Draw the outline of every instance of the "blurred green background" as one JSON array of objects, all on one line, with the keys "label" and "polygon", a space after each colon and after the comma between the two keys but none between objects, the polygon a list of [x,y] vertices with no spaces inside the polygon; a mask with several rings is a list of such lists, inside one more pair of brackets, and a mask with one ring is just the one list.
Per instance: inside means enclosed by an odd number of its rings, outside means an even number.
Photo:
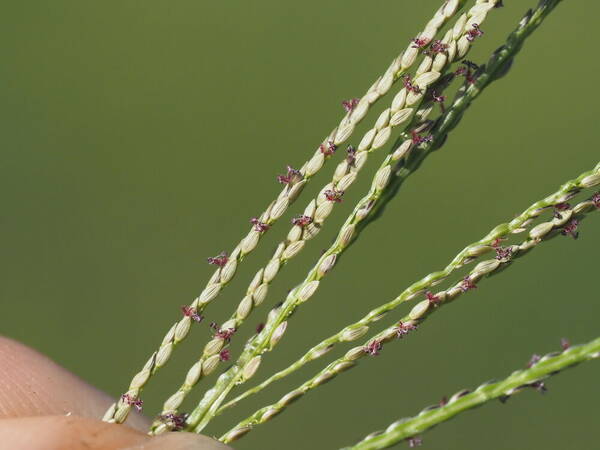
[{"label": "blurred green background", "polygon": [[[2,159],[0,164],[2,253],[1,332],[37,348],[102,389],[117,396],[160,341],[182,306],[194,299],[212,272],[205,258],[231,248],[280,189],[274,178],[289,164],[299,166],[344,113],[339,102],[361,94],[430,17],[440,0],[368,2],[353,0],[287,2],[111,1],[95,2],[56,0],[49,2],[9,2],[0,17]],[[433,270],[438,270],[467,244],[597,162],[598,106],[596,40],[585,33],[596,28],[600,7],[592,2],[564,1],[530,40],[508,76],[488,89],[471,108],[444,148],[430,157],[380,219],[367,229],[327,279],[314,300],[299,309],[279,349],[266,357],[257,379],[295,359],[306,348]],[[599,217],[584,221],[579,240],[555,238],[434,317],[415,334],[310,395],[235,445],[240,449],[328,449],[344,446],[451,393],[524,366],[531,354],[557,350],[561,336],[582,342],[598,336],[597,254],[600,242]],[[596,449],[600,364],[591,363],[550,380],[546,397],[530,391],[503,405],[492,403],[424,435],[424,449]],[[264,306],[251,319],[231,348],[238,355],[242,339],[302,276],[334,235],[343,218],[367,187],[383,151],[372,156],[361,181],[355,184],[321,234],[277,279]],[[230,313],[261,261],[265,261],[288,228],[289,220],[332,175],[325,169],[241,268],[235,280],[206,312],[208,321],[222,322]],[[209,336],[205,323],[194,331],[144,393],[145,409],[151,415],[177,384]],[[482,63],[535,1],[511,1],[491,13],[469,59]],[[303,381],[323,364],[316,363],[216,421],[207,433],[214,434]],[[191,398],[197,401],[209,382],[203,382]],[[387,96],[375,109],[379,111],[390,101]]]}]

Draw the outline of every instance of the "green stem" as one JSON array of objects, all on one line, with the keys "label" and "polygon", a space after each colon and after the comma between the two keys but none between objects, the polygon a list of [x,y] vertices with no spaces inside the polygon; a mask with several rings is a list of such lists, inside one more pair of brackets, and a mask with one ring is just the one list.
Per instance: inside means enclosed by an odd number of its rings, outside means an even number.
[{"label": "green stem", "polygon": [[[336,359],[300,386],[286,394],[277,402],[260,409],[239,423],[220,438],[223,442],[228,443],[238,439],[252,430],[257,426],[268,421],[280,413],[292,403],[310,391],[335,377],[339,374],[356,366],[358,360],[369,355],[376,355],[383,348],[383,344],[400,338],[414,329],[429,316],[471,289],[478,280],[509,267],[512,262],[519,256],[526,253],[543,241],[542,237],[557,237],[558,233],[553,232],[562,226],[574,216],[581,220],[588,211],[597,209],[592,201],[588,200],[580,203],[571,209],[565,210],[562,218],[540,224],[531,230],[528,238],[519,245],[510,246],[508,254],[500,259],[493,259],[481,262],[469,272],[467,277],[445,290],[436,293],[432,299],[428,298],[415,305],[411,311],[396,324],[388,327],[370,338],[361,345],[351,349],[343,356]],[[600,183],[600,171],[595,174],[596,181]]]},{"label": "green stem", "polygon": [[437,407],[427,408],[414,417],[397,421],[390,425],[385,431],[371,435],[352,447],[345,448],[345,450],[375,450],[387,448],[405,439],[410,438],[454,417],[462,412],[482,405],[496,398],[503,400],[527,388],[539,388],[542,380],[561,371],[574,366],[580,363],[600,357],[600,337],[588,343],[570,348],[559,354],[554,353],[545,356],[529,369],[516,371],[502,381],[483,384],[470,393],[460,392],[451,397],[447,404]]}]

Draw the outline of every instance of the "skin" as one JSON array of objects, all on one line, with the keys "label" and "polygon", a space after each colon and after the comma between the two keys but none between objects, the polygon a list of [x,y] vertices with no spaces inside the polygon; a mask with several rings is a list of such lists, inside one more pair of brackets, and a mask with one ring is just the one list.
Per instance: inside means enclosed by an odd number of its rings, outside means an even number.
[{"label": "skin", "polygon": [[38,352],[16,341],[0,336],[0,444],[1,448],[40,450],[69,449],[73,450],[158,449],[187,450],[226,450],[231,448],[210,438],[190,433],[169,433],[156,437],[149,437],[145,432],[148,428],[149,420],[138,414],[131,414],[125,425],[108,424],[99,420],[113,400],[106,394],[90,385]]}]

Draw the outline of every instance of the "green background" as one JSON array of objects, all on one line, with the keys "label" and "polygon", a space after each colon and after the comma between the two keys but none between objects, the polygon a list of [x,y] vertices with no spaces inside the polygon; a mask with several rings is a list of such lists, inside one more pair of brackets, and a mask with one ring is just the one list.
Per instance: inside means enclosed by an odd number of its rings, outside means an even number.
[{"label": "green background", "polygon": [[[3,145],[0,173],[2,200],[0,231],[2,236],[1,333],[26,342],[106,391],[118,395],[151,353],[184,305],[198,294],[212,272],[204,258],[232,248],[249,227],[248,218],[259,214],[280,189],[274,178],[289,164],[299,166],[343,114],[340,101],[360,95],[431,16],[440,0],[202,2],[198,1],[55,1],[5,3],[0,20],[0,126]],[[295,359],[306,348],[390,297],[428,272],[439,269],[467,244],[597,162],[598,44],[594,37],[600,5],[565,0],[529,41],[508,76],[488,89],[471,108],[444,148],[428,159],[386,211],[344,256],[312,301],[300,308],[278,350],[266,356],[257,379]],[[524,366],[531,354],[557,350],[561,336],[582,342],[598,336],[597,252],[600,244],[599,217],[583,222],[580,239],[555,238],[434,317],[416,333],[311,394],[237,444],[236,448],[328,449],[344,446],[451,393]],[[546,397],[530,391],[503,405],[495,403],[466,414],[424,435],[427,449],[596,449],[600,364],[591,363],[550,380]],[[334,235],[342,220],[367,187],[383,151],[370,157],[369,163],[323,231],[274,283],[267,301],[234,340],[231,353],[238,354],[242,339],[302,276]],[[310,196],[329,179],[332,165],[313,180],[300,200],[241,267],[235,280],[207,310],[207,321],[223,322],[261,262],[265,261]],[[205,323],[197,327],[144,393],[145,409],[151,415],[177,384],[209,336]],[[482,63],[534,1],[507,0],[505,8],[492,11],[469,59]],[[322,365],[319,361],[218,421],[207,432],[215,434],[304,380]],[[197,401],[209,383],[204,381],[191,396]],[[364,121],[363,131],[375,119],[375,112]],[[380,111],[392,97],[384,98],[375,109]]]}]

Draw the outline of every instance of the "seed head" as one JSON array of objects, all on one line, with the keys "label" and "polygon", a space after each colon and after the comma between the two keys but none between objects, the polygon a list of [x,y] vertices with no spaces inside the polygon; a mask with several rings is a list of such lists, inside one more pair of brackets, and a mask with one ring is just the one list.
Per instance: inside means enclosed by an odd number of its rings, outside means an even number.
[{"label": "seed head", "polygon": [[377,340],[373,340],[367,345],[363,348],[364,352],[372,356],[376,356],[379,355],[381,348],[382,350],[382,345],[381,341]]},{"label": "seed head", "polygon": [[293,225],[297,225],[303,227],[310,224],[313,220],[312,217],[304,215],[300,215],[292,219],[292,223]]},{"label": "seed head", "polygon": [[138,412],[142,412],[143,401],[137,397],[132,396],[128,394],[124,394],[121,396],[121,400],[128,405],[135,407],[135,408]]},{"label": "seed head", "polygon": [[195,308],[185,305],[181,306],[182,311],[184,316],[189,317],[196,322],[200,323],[204,318],[200,313],[199,315],[197,311]]},{"label": "seed head", "polygon": [[358,104],[360,100],[359,98],[353,98],[348,100],[342,101],[342,105],[344,109],[348,112],[349,112],[353,111]]},{"label": "seed head", "polygon": [[211,257],[207,258],[208,263],[212,265],[215,265],[219,267],[223,267],[227,263],[229,259],[226,252],[221,252],[220,254],[214,257]]},{"label": "seed head", "polygon": [[267,230],[271,227],[267,223],[261,222],[258,218],[254,217],[250,219],[250,224],[251,222],[254,226],[255,231],[262,232],[268,231]]},{"label": "seed head", "polygon": [[473,23],[472,25],[472,29],[469,30],[466,37],[469,42],[473,42],[476,38],[481,37],[484,33],[484,32],[477,23]]},{"label": "seed head", "polygon": [[566,236],[571,235],[574,239],[578,239],[579,233],[577,230],[579,225],[579,221],[577,219],[573,219],[566,225],[565,225],[561,231],[562,235]]},{"label": "seed head", "polygon": [[330,189],[325,191],[324,193],[325,197],[328,201],[338,203],[342,202],[342,198],[344,194],[344,191],[341,191],[334,188],[335,189]]}]

